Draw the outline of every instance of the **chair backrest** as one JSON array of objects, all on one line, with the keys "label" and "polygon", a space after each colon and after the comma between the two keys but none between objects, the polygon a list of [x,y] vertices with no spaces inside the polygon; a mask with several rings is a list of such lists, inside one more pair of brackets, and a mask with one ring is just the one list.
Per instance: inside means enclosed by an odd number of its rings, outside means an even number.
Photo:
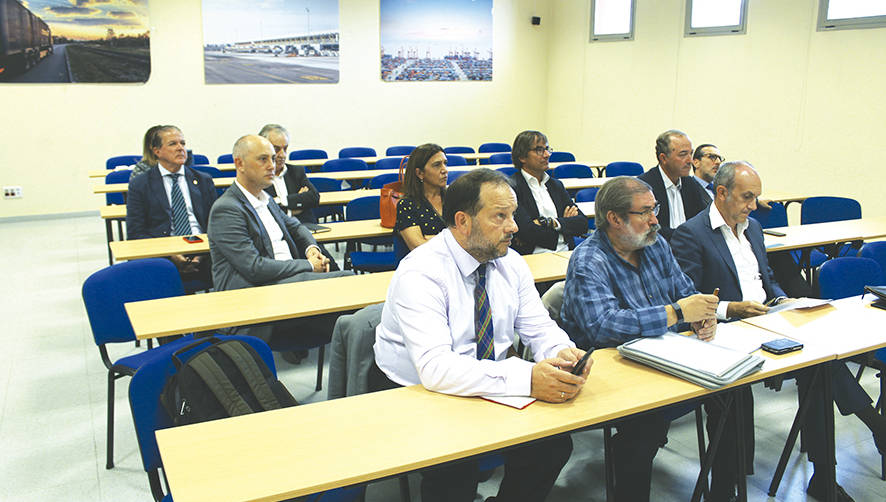
[{"label": "chair backrest", "polygon": [[838,257],[824,262],[819,270],[819,281],[821,297],[829,299],[838,299],[863,294],[865,285],[884,285],[883,273],[877,262],[870,258],[858,257]]},{"label": "chair backrest", "polygon": [[754,218],[761,224],[762,228],[770,228],[788,226],[788,220],[785,207],[781,202],[769,202],[771,209],[766,209],[759,206],[748,215]]},{"label": "chair backrest", "polygon": [[347,147],[340,150],[338,156],[339,158],[362,157],[376,157],[376,152],[373,148],[365,147]]},{"label": "chair backrest", "polygon": [[232,177],[236,175],[236,171],[228,171],[227,174],[215,167],[207,165],[199,165],[195,164],[191,168],[209,175],[213,178]]},{"label": "chair backrest", "polygon": [[391,146],[386,149],[386,155],[389,156],[406,155],[410,155],[415,148],[415,146],[400,145],[402,146]]},{"label": "chair backrest", "polygon": [[607,177],[626,176],[638,176],[643,174],[644,170],[641,164],[634,162],[627,162],[620,161],[616,162],[612,162],[607,165],[605,171]]},{"label": "chair backrest", "polygon": [[347,204],[345,210],[345,217],[346,221],[364,220],[371,219],[376,219],[380,218],[379,204],[380,196],[368,196],[354,199]]},{"label": "chair backrest", "polygon": [[508,166],[510,167],[505,167],[497,168],[496,171],[500,172],[506,176],[510,176],[517,172],[517,168],[513,167]]},{"label": "chair backrest", "polygon": [[207,165],[211,163],[206,155],[198,154],[193,154],[193,164],[196,165]]},{"label": "chair backrest", "polygon": [[447,154],[446,156],[447,162],[447,166],[450,167],[463,166],[467,165],[467,160],[463,156],[452,154],[453,155]]},{"label": "chair backrest", "polygon": [[447,184],[451,184],[457,179],[465,174],[469,171],[449,171],[447,175]]},{"label": "chair backrest", "polygon": [[552,176],[556,178],[593,178],[594,176],[593,170],[588,165],[573,163],[571,164],[565,164],[557,166],[553,169]]},{"label": "chair backrest", "polygon": [[106,169],[110,170],[115,168],[119,166],[129,166],[133,165],[137,163],[142,159],[142,155],[123,155],[121,156],[117,156],[111,157],[106,160]]},{"label": "chair backrest", "polygon": [[395,182],[399,180],[399,175],[398,171],[393,173],[387,173],[376,176],[370,180],[369,187],[371,189],[378,189],[383,188],[384,184]]},{"label": "chair backrest", "polygon": [[878,263],[884,273],[884,279],[886,279],[886,241],[880,241],[876,242],[869,242],[864,244],[859,254],[860,257],[868,258],[872,259]]},{"label": "chair backrest", "polygon": [[[105,184],[127,183],[131,177],[132,170],[128,169],[127,170],[111,171],[105,177]],[[108,193],[106,196],[106,204],[125,204],[125,193]]]},{"label": "chair backrest", "polygon": [[320,159],[327,159],[328,157],[327,153],[321,149],[302,149],[290,152],[289,156],[289,160],[297,160]]},{"label": "chair backrest", "polygon": [[548,162],[575,162],[575,157],[572,153],[563,151],[554,151],[551,155]]},{"label": "chair backrest", "polygon": [[498,143],[492,142],[490,143],[485,143],[480,145],[478,149],[478,153],[503,152],[511,152],[511,146],[506,143]]},{"label": "chair backrest", "polygon": [[579,190],[575,196],[575,202],[584,202],[595,201],[596,194],[599,190],[599,187],[592,187]]},{"label": "chair backrest", "polygon": [[354,171],[359,170],[368,170],[368,164],[361,159],[351,158],[340,158],[338,159],[332,159],[325,162],[321,168],[320,172]]},{"label": "chair backrest", "polygon": [[511,153],[495,153],[490,156],[488,160],[488,164],[513,164]]},{"label": "chair backrest", "polygon": [[310,181],[319,192],[323,192],[342,191],[342,181],[337,179],[318,177],[311,177]]},{"label": "chair backrest", "polygon": [[218,155],[217,162],[219,164],[233,164],[234,162],[232,154],[223,154],[219,156]]},{"label": "chair backrest", "polygon": [[87,278],[82,287],[82,296],[95,342],[99,346],[108,343],[134,341],[135,336],[123,303],[185,295],[177,268],[169,260],[162,258],[151,258],[130,261],[107,267],[94,273]]},{"label": "chair backrest", "polygon": [[860,205],[855,199],[840,197],[811,197],[802,202],[801,209],[801,224],[808,224],[837,221],[856,219],[860,219],[862,215]]},{"label": "chair backrest", "polygon": [[402,161],[402,157],[394,157],[390,158],[383,158],[376,161],[374,165],[374,169],[398,169]]},{"label": "chair backrest", "polygon": [[444,148],[444,153],[449,154],[475,153],[475,151],[472,147],[462,146],[452,146]]}]

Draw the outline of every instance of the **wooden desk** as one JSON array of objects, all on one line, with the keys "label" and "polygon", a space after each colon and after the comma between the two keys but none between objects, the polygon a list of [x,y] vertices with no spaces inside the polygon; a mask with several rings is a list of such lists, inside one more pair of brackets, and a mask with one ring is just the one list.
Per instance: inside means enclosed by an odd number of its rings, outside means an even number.
[{"label": "wooden desk", "polygon": [[785,232],[786,237],[777,237],[764,234],[764,241],[768,252],[789,250],[805,248],[828,244],[878,238],[886,236],[886,217],[875,217],[862,219],[772,228],[771,230]]},{"label": "wooden desk", "polygon": [[[346,312],[384,301],[393,272],[376,273],[303,282],[249,288],[130,303],[125,306],[136,336],[141,339],[244,325],[336,312]],[[568,259],[553,253],[525,256],[536,281],[560,280],[565,278]]]},{"label": "wooden desk", "polygon": [[[282,500],[338,487],[357,484],[604,423],[655,408],[699,397],[711,393],[699,386],[622,358],[614,349],[600,349],[593,354],[594,363],[587,383],[574,400],[561,404],[537,402],[521,411],[475,398],[457,397],[429,392],[420,385],[158,431],[157,440],[173,496],[179,502],[219,500]],[[818,357],[809,353],[774,360],[765,371],[742,380],[746,383],[834,358],[831,354]],[[496,427],[477,429],[475,423],[490,423]],[[342,449],[331,445],[348,445]]]}]

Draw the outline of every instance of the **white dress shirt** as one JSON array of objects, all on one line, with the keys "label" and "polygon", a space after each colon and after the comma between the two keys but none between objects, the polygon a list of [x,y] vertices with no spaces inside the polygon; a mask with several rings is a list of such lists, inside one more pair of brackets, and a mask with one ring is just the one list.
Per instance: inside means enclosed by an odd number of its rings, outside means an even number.
[{"label": "white dress shirt", "polygon": [[[520,172],[528,184],[531,193],[536,203],[540,216],[553,218],[555,226],[555,230],[560,231],[560,226],[556,207],[545,184],[551,179],[548,174],[544,172],[541,182],[534,176],[521,169]],[[552,251],[567,251],[568,247],[562,233],[558,237],[556,248]],[[536,246],[532,254],[542,253],[551,251],[550,249],[540,246]]]},{"label": "white dress shirt", "polygon": [[675,229],[685,222],[686,220],[681,193],[680,191],[682,182],[682,178],[679,179],[676,185],[672,182],[665,172],[663,168],[659,166],[660,175],[662,176],[668,199],[670,220],[669,223],[671,229]]},{"label": "white dress shirt", "polygon": [[[737,271],[740,288],[742,292],[742,301],[756,301],[763,304],[766,300],[766,293],[764,289],[758,262],[750,243],[744,234],[749,224],[747,220],[737,225],[738,236],[735,235],[720,213],[715,204],[711,204],[708,210],[711,222],[711,228],[715,230],[719,229],[724,238]],[[718,303],[717,314],[718,319],[723,320],[727,319],[726,314],[729,302],[722,301]]]},{"label": "white dress shirt", "polygon": [[275,200],[277,203],[285,206],[288,199],[288,192],[284,177],[287,172],[288,168],[285,164],[279,175],[275,175],[272,181],[272,186],[274,187],[276,195]]},{"label": "white dress shirt", "polygon": [[[158,163],[159,172],[160,172],[170,208],[172,207],[171,193],[172,183],[172,174],[179,174],[178,180],[178,185],[184,199],[186,205],[191,234],[199,234],[203,232],[195,216],[190,196],[190,192],[185,175],[186,166],[182,166],[177,173],[173,173]],[[171,219],[170,224],[172,229],[173,224]]]},{"label": "white dress shirt", "polygon": [[428,390],[455,395],[526,396],[530,395],[532,363],[516,357],[506,358],[516,332],[531,349],[536,361],[556,356],[562,349],[575,346],[549,316],[539,297],[530,271],[524,259],[510,247],[505,256],[488,262],[486,277],[493,327],[495,360],[478,360],[474,316],[474,291],[479,263],[461,247],[449,230],[445,229],[427,243],[416,248],[401,261],[389,286],[380,324],[376,327],[375,363],[391,380],[401,385],[423,384]]},{"label": "white dress shirt", "polygon": [[268,208],[268,202],[272,199],[266,192],[262,190],[258,199],[235,180],[234,182],[242,192],[250,204],[256,211],[263,226],[268,234],[271,241],[274,253],[274,259],[279,260],[291,260],[294,258],[286,241],[282,230]]}]

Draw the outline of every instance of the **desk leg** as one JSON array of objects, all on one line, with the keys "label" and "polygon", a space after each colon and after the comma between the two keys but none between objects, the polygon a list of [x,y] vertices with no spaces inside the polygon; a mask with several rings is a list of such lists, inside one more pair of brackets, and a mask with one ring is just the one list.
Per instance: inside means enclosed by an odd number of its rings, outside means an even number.
[{"label": "desk leg", "polygon": [[712,466],[713,460],[720,442],[730,411],[734,412],[734,392],[730,391],[725,396],[721,394],[717,394],[711,397],[715,402],[723,411],[718,422],[713,436],[709,438],[709,443],[707,452],[703,460],[701,471],[699,474],[692,497],[692,502],[699,502],[705,487]]},{"label": "desk leg", "polygon": [[821,365],[822,379],[822,388],[825,412],[824,415],[825,447],[825,453],[828,459],[825,475],[826,475],[825,481],[828,488],[826,496],[826,502],[836,502],[836,480],[835,467],[836,463],[835,454],[834,403],[833,398],[832,387],[831,368],[834,362],[828,362]]},{"label": "desk leg", "polygon": [[745,430],[746,425],[744,420],[747,403],[744,397],[743,389],[747,387],[742,387],[734,390],[735,398],[735,406],[733,406],[733,411],[736,421],[736,435],[735,439],[736,443],[737,470],[736,474],[737,488],[737,500],[743,502],[747,502],[746,469],[747,459]]},{"label": "desk leg", "polygon": [[790,430],[784,447],[770,485],[768,495],[774,498],[785,471],[790,454],[796,442],[800,429],[805,423],[806,415],[808,411],[810,400],[810,396],[822,375],[821,365],[815,368],[808,387],[799,399],[799,406]]},{"label": "desk leg", "polygon": [[111,219],[105,219],[106,233],[107,248],[109,261],[109,265],[113,265],[113,259],[110,244],[113,240],[113,236],[112,221]]}]

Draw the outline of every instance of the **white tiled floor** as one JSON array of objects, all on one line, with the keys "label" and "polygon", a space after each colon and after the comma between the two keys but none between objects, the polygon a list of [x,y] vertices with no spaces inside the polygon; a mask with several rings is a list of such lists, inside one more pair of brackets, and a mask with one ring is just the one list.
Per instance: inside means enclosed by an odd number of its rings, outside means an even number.
[{"label": "white tiled floor", "polygon": [[[116,468],[104,469],[106,373],[94,344],[80,297],[80,285],[91,273],[107,265],[103,223],[95,216],[1,224],[3,287],[0,299],[0,411],[0,501],[88,500],[123,501],[151,501],[146,475],[142,470],[126,395],[127,379],[118,380],[116,396]],[[756,420],[756,446],[755,475],[748,478],[749,500],[807,501],[804,489],[812,468],[799,453],[793,456],[777,497],[769,500],[765,492],[796,408],[796,386],[789,383],[778,393],[755,386]],[[886,501],[886,482],[879,480],[879,459],[870,434],[857,418],[837,416],[838,480],[857,501]],[[690,496],[697,459],[693,418],[687,415],[672,424],[668,445],[656,455],[652,501],[685,501]],[[574,452],[548,500],[553,501],[605,501],[601,431],[574,433]],[[295,366],[278,360],[280,377],[300,402],[324,400],[326,391],[313,392],[316,351],[311,352],[312,359]],[[367,501],[399,501],[397,481],[388,479],[368,487]],[[480,488],[482,497],[494,495],[502,469]],[[863,376],[863,385],[872,396],[878,391],[873,370]],[[418,475],[411,475],[413,500],[418,500]],[[135,349],[131,345],[111,349],[116,357]]]}]

